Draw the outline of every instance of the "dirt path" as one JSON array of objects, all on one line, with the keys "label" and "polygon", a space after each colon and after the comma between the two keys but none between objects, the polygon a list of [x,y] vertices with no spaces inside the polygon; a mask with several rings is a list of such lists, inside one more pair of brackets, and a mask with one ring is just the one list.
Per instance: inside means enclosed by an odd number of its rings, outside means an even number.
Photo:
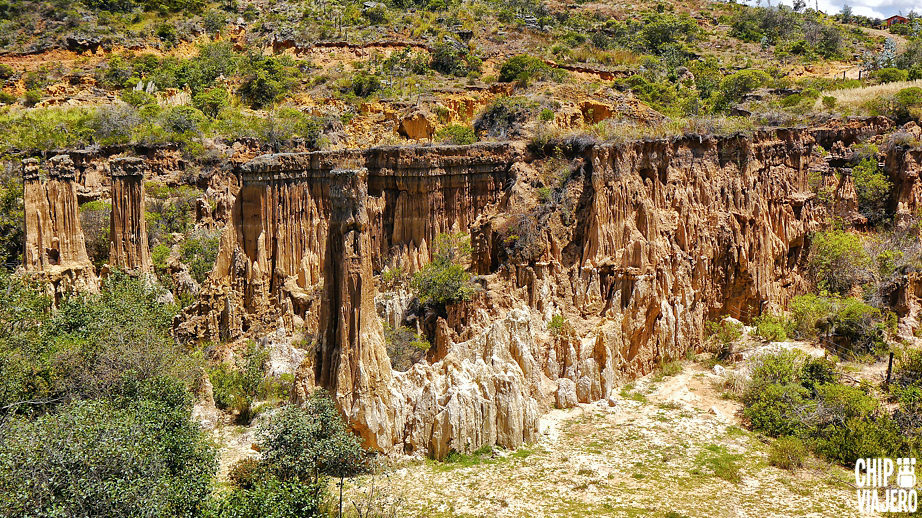
[{"label": "dirt path", "polygon": [[865,33],[869,33],[873,36],[875,36],[893,39],[898,53],[905,51],[908,45],[908,40],[904,36],[893,34],[888,31],[880,29],[864,28]]},{"label": "dirt path", "polygon": [[[739,403],[723,398],[715,383],[721,378],[701,365],[687,364],[681,373],[667,377],[650,375],[623,389],[615,407],[593,404],[567,410],[554,410],[542,418],[539,443],[518,450],[466,457],[454,462],[404,461],[392,466],[376,483],[392,506],[399,502],[400,516],[488,516],[492,517],[545,516],[649,516],[692,517],[857,516],[849,470],[814,459],[795,474],[767,465],[767,446],[759,437],[739,427]],[[347,502],[365,493],[370,484],[369,476],[347,486]]]}]

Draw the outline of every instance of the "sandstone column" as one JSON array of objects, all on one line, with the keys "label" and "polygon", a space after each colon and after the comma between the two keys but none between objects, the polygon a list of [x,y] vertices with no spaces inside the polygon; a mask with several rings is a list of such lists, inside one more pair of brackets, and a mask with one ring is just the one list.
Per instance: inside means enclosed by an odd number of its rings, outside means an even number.
[{"label": "sandstone column", "polygon": [[150,272],[152,268],[147,233],[145,211],[145,196],[143,184],[146,165],[143,159],[133,157],[115,158],[110,161],[111,183],[110,255],[109,262],[112,267],[134,272]]},{"label": "sandstone column", "polygon": [[56,292],[73,288],[96,290],[96,278],[93,266],[86,251],[84,235],[79,221],[74,164],[68,155],[58,155],[47,161],[48,170],[43,172],[38,160],[32,158],[23,160],[25,234],[24,265],[27,272],[44,276],[55,285]]},{"label": "sandstone column", "polygon": [[372,258],[367,209],[367,169],[335,170],[330,172],[330,202],[331,210],[323,271],[324,289],[320,312],[319,340],[314,365],[316,383],[333,394],[354,430],[362,436],[367,447],[383,451],[392,451],[394,440],[392,432],[394,411],[390,404],[392,373],[385,347],[383,328],[377,318],[374,305],[375,289],[371,263]]}]

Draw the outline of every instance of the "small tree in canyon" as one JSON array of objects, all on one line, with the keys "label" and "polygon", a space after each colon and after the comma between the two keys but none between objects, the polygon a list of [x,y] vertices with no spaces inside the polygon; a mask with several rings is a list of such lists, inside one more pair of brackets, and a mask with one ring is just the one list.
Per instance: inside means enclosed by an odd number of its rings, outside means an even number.
[{"label": "small tree in canyon", "polygon": [[469,262],[471,251],[470,239],[465,233],[439,234],[435,242],[435,251],[432,261],[414,275],[411,283],[422,303],[442,307],[451,303],[469,299],[473,292],[473,288],[470,277],[463,264]]}]

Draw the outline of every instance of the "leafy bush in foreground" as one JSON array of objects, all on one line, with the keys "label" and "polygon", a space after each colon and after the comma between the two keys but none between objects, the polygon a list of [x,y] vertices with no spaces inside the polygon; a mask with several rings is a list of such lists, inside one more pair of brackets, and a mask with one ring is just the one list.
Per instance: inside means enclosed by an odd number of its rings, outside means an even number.
[{"label": "leafy bush in foreground", "polygon": [[[775,437],[798,439],[824,457],[847,466],[852,465],[857,457],[904,455],[918,446],[915,436],[907,434],[889,412],[866,389],[840,383],[833,363],[822,359],[804,359],[801,353],[782,351],[758,359],[752,370],[752,377],[744,393],[744,414],[754,429]],[[794,439],[786,439],[784,443],[773,446],[772,458],[777,459],[773,463],[782,467],[796,466],[799,455]]]},{"label": "leafy bush in foreground", "polygon": [[210,494],[212,478],[217,468],[216,453],[197,424],[191,421],[191,403],[188,392],[174,380],[161,378],[137,385],[134,390],[117,399],[76,402],[31,421],[21,418],[13,419],[0,434],[0,515],[11,517],[42,516],[130,516],[142,511],[145,517],[202,516]]}]

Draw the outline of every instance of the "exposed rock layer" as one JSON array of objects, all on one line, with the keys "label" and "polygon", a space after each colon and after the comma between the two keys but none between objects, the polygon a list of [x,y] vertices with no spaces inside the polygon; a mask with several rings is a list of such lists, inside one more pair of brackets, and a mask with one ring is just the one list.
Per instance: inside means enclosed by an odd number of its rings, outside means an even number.
[{"label": "exposed rock layer", "polygon": [[371,263],[371,245],[367,204],[367,169],[331,170],[329,198],[332,208],[329,220],[324,269],[323,303],[321,307],[314,381],[331,392],[356,431],[364,438],[366,447],[388,451],[392,449],[393,408],[390,401],[391,365],[385,349],[383,328],[374,308],[375,284]]},{"label": "exposed rock layer", "polygon": [[24,254],[24,264],[26,272],[50,281],[56,294],[74,289],[96,290],[96,274],[86,251],[85,241],[78,214],[78,203],[73,162],[68,155],[57,155],[44,164],[47,169],[43,169],[36,159],[25,159],[23,163],[25,230],[26,238]]},{"label": "exposed rock layer", "polygon": [[[539,415],[553,404],[565,406],[607,398],[620,377],[640,374],[700,343],[705,321],[725,313],[746,320],[807,288],[800,274],[811,230],[817,229],[829,211],[854,213],[854,187],[849,178],[822,177],[834,203],[819,203],[807,180],[829,166],[814,148],[843,149],[890,126],[881,118],[816,129],[784,129],[725,137],[690,136],[615,144],[573,145],[564,152],[572,165],[564,189],[572,204],[552,211],[535,201],[540,179],[532,159],[519,146],[503,144],[261,155],[238,168],[239,190],[227,191],[226,225],[216,265],[197,302],[176,319],[175,330],[180,339],[226,340],[262,335],[280,328],[317,332],[316,349],[299,368],[298,395],[317,385],[330,389],[367,446],[388,452],[426,453],[437,457],[490,444],[512,447],[534,439]],[[428,360],[403,372],[392,370],[385,351],[382,326],[375,312],[373,272],[392,264],[413,272],[429,260],[434,239],[440,232],[471,232],[474,251],[471,264],[483,289],[469,302],[453,306],[428,330],[436,345]],[[125,235],[122,264],[144,265],[146,249],[128,247],[143,233],[143,205],[136,205],[144,183],[118,185],[114,175],[111,190],[119,199],[119,235]],[[541,222],[533,228],[538,254],[527,260],[508,259],[511,218],[523,215]],[[26,182],[34,213],[77,210],[75,193],[57,209],[41,209],[39,197],[50,189]],[[910,163],[899,196],[906,207],[916,207]],[[74,265],[82,264],[77,243],[57,244]],[[552,335],[545,324],[558,313],[571,321]],[[32,254],[33,271],[49,268]],[[46,239],[32,230],[29,243]],[[79,237],[78,224],[69,235]]]},{"label": "exposed rock layer", "polygon": [[367,204],[369,244],[366,252],[376,270],[387,264],[399,264],[412,272],[429,260],[429,250],[437,234],[468,229],[479,212],[501,200],[516,151],[509,145],[482,145],[421,148],[379,148],[361,152],[340,152],[264,155],[246,164],[240,169],[241,189],[233,205],[231,223],[222,236],[221,248],[209,284],[199,301],[177,324],[177,331],[185,337],[219,339],[236,338],[251,330],[272,329],[280,323],[290,329],[297,320],[316,325],[329,222],[333,209],[330,199],[331,171],[338,168],[367,168]]},{"label": "exposed rock layer", "polygon": [[[542,227],[545,254],[538,262],[500,266],[501,220],[509,212],[530,209],[514,205],[514,175],[525,174],[522,155],[507,147],[382,149],[359,153],[282,154],[258,158],[241,168],[242,187],[210,286],[215,296],[188,311],[178,330],[202,336],[233,335],[295,317],[320,328],[320,349],[311,374],[299,380],[332,388],[367,443],[386,451],[424,452],[437,456],[490,444],[513,446],[534,437],[538,415],[556,399],[566,404],[606,399],[620,376],[640,374],[700,343],[705,320],[724,313],[748,319],[806,288],[799,274],[809,233],[826,215],[808,185],[808,173],[825,165],[813,147],[846,146],[889,127],[886,120],[876,119],[832,128],[764,131],[749,137],[687,137],[593,146],[576,151],[579,198],[573,223],[558,235]],[[450,314],[438,360],[397,374],[380,358],[382,340],[369,293],[371,268],[398,259],[412,269],[427,261],[433,236],[451,230],[472,231],[475,248],[472,266],[487,277],[488,292],[466,306],[477,310]],[[543,323],[558,312],[594,326],[583,337],[571,332],[550,338]],[[333,168],[339,165],[368,167],[367,193],[356,185],[359,173],[335,188]],[[322,279],[322,297],[315,296]]]},{"label": "exposed rock layer", "polygon": [[147,272],[151,271],[151,260],[147,234],[147,222],[145,209],[144,176],[146,165],[141,158],[119,158],[111,161],[111,195],[112,199],[110,233],[110,265],[128,271]]}]

